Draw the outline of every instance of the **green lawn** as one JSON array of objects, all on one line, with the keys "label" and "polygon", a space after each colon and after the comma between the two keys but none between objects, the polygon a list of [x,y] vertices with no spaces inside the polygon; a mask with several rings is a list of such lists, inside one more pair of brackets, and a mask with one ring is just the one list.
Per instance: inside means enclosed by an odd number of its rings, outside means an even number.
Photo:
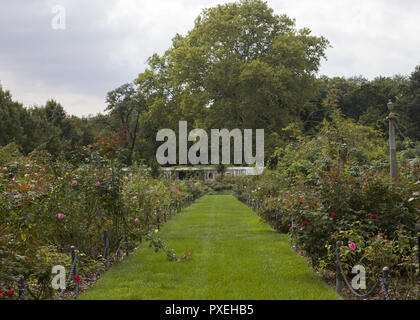
[{"label": "green lawn", "polygon": [[208,299],[224,300],[297,299],[339,299],[334,290],[317,277],[302,257],[296,255],[289,246],[287,235],[277,234],[254,213],[231,195],[216,195],[203,197],[166,224],[159,233],[169,247],[174,249],[178,257],[187,252],[194,251],[192,259],[185,262],[168,262],[164,252],[156,253],[144,243],[137,251],[103,275],[91,289],[81,294],[80,299],[143,299],[148,300],[163,299],[189,299],[193,300]]}]

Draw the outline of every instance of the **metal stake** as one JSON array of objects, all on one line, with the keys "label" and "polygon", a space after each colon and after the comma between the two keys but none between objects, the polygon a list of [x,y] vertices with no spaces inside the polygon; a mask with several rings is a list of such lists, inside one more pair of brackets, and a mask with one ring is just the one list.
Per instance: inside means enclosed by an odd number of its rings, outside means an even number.
[{"label": "metal stake", "polygon": [[336,286],[336,291],[339,295],[340,294],[342,289],[341,284],[341,280],[339,264],[340,254],[341,241],[337,241],[336,248]]},{"label": "metal stake", "polygon": [[104,239],[105,245],[104,256],[106,260],[106,270],[110,269],[109,268],[109,238],[108,231],[106,230],[104,230]]},{"label": "metal stake", "polygon": [[382,295],[382,299],[385,300],[389,300],[388,292],[389,282],[388,284],[389,269],[388,267],[384,267],[383,270],[383,279],[384,289]]},{"label": "metal stake", "polygon": [[18,300],[25,300],[25,280],[24,276],[21,276],[19,279],[18,283],[19,285],[19,295]]}]

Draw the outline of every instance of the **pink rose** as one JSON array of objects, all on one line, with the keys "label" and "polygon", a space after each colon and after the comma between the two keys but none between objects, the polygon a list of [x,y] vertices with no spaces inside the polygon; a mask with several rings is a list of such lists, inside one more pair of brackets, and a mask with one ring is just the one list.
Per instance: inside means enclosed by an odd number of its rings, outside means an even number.
[{"label": "pink rose", "polygon": [[137,217],[135,220],[135,224],[139,224],[140,222],[140,221]]},{"label": "pink rose", "polygon": [[76,180],[72,180],[72,184],[75,185],[77,185],[78,181]]},{"label": "pink rose", "polygon": [[137,199],[137,195],[133,196],[133,199],[136,200]]},{"label": "pink rose", "polygon": [[351,251],[353,251],[357,248],[356,247],[355,243],[351,242],[353,243],[349,243],[348,246],[349,247]]},{"label": "pink rose", "polygon": [[100,187],[100,182],[98,180],[95,185],[98,187],[99,185]]},{"label": "pink rose", "polygon": [[60,213],[57,215],[58,219],[63,219],[64,218],[64,214],[62,213]]}]

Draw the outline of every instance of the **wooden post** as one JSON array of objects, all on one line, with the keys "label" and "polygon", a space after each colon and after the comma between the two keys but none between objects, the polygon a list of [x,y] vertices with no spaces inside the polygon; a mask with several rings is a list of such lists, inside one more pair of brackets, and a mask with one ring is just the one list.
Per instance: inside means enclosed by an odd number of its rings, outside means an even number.
[{"label": "wooden post", "polygon": [[388,117],[389,123],[389,138],[390,160],[390,175],[394,183],[398,178],[397,165],[396,153],[395,132],[395,114],[393,113],[394,109],[394,106],[391,100],[389,100],[388,107],[388,108],[390,112]]}]

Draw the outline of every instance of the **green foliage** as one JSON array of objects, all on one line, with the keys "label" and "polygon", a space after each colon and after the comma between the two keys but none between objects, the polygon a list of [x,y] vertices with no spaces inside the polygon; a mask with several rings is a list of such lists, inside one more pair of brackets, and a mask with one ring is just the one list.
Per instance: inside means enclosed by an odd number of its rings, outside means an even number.
[{"label": "green foliage", "polygon": [[122,128],[127,136],[125,143],[124,148],[128,150],[128,156],[125,162],[129,165],[132,163],[134,151],[139,131],[139,123],[140,115],[145,111],[146,107],[144,98],[140,92],[136,91],[132,84],[125,84],[120,87],[112,91],[107,94],[107,101],[108,105],[106,111],[109,111],[109,119],[104,121],[108,126],[115,131],[118,131]]},{"label": "green foliage", "polygon": [[398,111],[401,115],[402,125],[403,130],[405,131],[407,136],[412,138],[413,140],[420,141],[420,66],[419,64],[411,75],[409,85],[408,94],[402,97],[399,107]]},{"label": "green foliage", "polygon": [[159,252],[159,250],[163,250],[166,251],[168,261],[178,261],[178,259],[173,249],[169,249],[164,241],[159,237],[156,234],[158,230],[153,231],[155,232],[151,232],[146,235],[146,241],[149,241],[149,247],[152,248],[153,246],[155,253]]},{"label": "green foliage", "polygon": [[[392,77],[378,77],[371,81],[361,77],[345,78],[323,78],[327,90],[330,89],[336,89],[338,92],[338,106],[345,116],[350,117],[357,121],[364,117],[362,122],[366,125],[370,125],[379,129],[385,129],[385,117],[388,113],[387,104],[389,99],[395,99],[400,97],[406,93],[408,85],[408,79],[401,76],[396,76]],[[368,119],[365,114],[369,110],[376,113],[377,117]]]},{"label": "green foliage", "polygon": [[[226,4],[204,10],[195,21],[194,28],[185,36],[177,35],[173,38],[172,45],[162,56],[154,55],[149,60],[149,68],[138,76],[135,82],[145,97],[148,110],[142,117],[142,125],[148,127],[144,134],[156,133],[158,129],[165,128],[177,129],[179,120],[187,120],[193,127],[210,128],[264,128],[272,138],[268,143],[268,155],[279,137],[273,134],[282,135],[281,128],[292,120],[299,122],[301,112],[311,111],[317,106],[313,101],[319,100],[319,83],[314,77],[328,44],[325,38],[311,35],[308,29],[297,30],[294,21],[285,15],[275,15],[265,2],[259,0],[243,1]],[[154,144],[153,139],[144,139],[142,143]]]},{"label": "green foliage", "polygon": [[53,100],[47,101],[45,106],[37,107],[33,107],[29,109],[24,108],[21,104],[13,101],[11,95],[8,91],[4,91],[0,85],[0,146],[4,146],[14,142],[19,146],[24,154],[28,154],[35,150],[46,150],[51,154],[57,158],[61,153],[68,155],[73,151],[76,146],[87,145],[93,142],[94,138],[93,131],[89,127],[86,120],[68,116],[61,105]]},{"label": "green foliage", "polygon": [[9,91],[4,91],[0,84],[0,146],[6,145],[14,141],[21,146],[25,144],[28,138],[27,133],[29,132],[25,132],[21,119],[26,116],[27,112],[20,103],[14,102],[11,95]]},{"label": "green foliage", "polygon": [[218,174],[213,181],[209,181],[205,184],[211,189],[210,193],[220,194],[227,193],[225,194],[230,194],[233,186],[233,180],[229,175],[219,174]]},{"label": "green foliage", "polygon": [[291,132],[294,141],[282,148],[277,148],[273,156],[278,159],[278,169],[285,172],[288,176],[294,179],[306,178],[311,179],[315,182],[317,178],[312,169],[315,168],[319,171],[323,171],[328,170],[333,162],[339,162],[342,167],[346,166],[346,170],[352,170],[356,167],[372,161],[385,160],[385,155],[386,145],[381,136],[380,132],[369,127],[356,124],[350,119],[345,119],[339,110],[333,109],[330,116],[331,121],[324,120],[320,125],[318,129],[318,134],[313,137],[304,136],[300,135],[300,131],[295,129]]},{"label": "green foliage", "polygon": [[[400,176],[397,184],[392,184],[387,171],[375,166],[361,165],[339,169],[336,160],[327,168],[320,168],[318,163],[309,163],[300,177],[290,176],[285,172],[255,177],[241,177],[236,179],[234,190],[240,199],[262,199],[264,208],[257,210],[260,216],[274,226],[277,212],[281,231],[290,233],[294,243],[303,253],[311,259],[313,266],[335,271],[334,247],[339,239],[344,244],[341,249],[342,259],[346,272],[350,272],[355,263],[363,258],[362,262],[373,281],[384,266],[388,266],[394,279],[406,279],[411,285],[404,284],[405,295],[415,296],[416,269],[418,271],[417,244],[418,231],[416,227],[420,220],[420,166],[407,164],[400,167]],[[392,290],[396,297],[401,291],[401,284],[395,284]],[[358,249],[354,252],[347,246],[353,242]]]},{"label": "green foliage", "polygon": [[[293,123],[283,130],[290,135],[292,142],[283,148],[278,148],[272,157],[278,159],[278,171],[256,177],[242,177],[235,179],[234,191],[240,199],[259,199],[263,201],[263,208],[258,210],[259,215],[274,226],[277,212],[280,231],[289,232],[293,237],[294,244],[311,259],[313,266],[334,270],[335,264],[333,249],[338,239],[346,244],[342,249],[343,259],[347,272],[354,259],[364,258],[371,275],[376,274],[386,265],[391,268],[391,272],[394,277],[403,277],[415,282],[415,274],[418,267],[415,257],[417,232],[416,227],[420,220],[420,169],[418,161],[407,161],[409,149],[403,150],[399,155],[399,181],[395,184],[390,180],[386,146],[377,130],[355,123],[349,119],[345,119],[336,107],[336,96],[332,90],[324,103],[325,107],[331,106],[329,113],[330,120],[324,120],[314,137],[303,136],[298,126]],[[360,249],[355,252],[346,247],[351,241]]]},{"label": "green foliage", "polygon": [[226,170],[226,166],[224,164],[220,163],[216,166],[216,170],[218,174],[224,175],[224,174]]},{"label": "green foliage", "polygon": [[0,147],[0,166],[3,166],[11,164],[12,162],[21,157],[22,157],[21,149],[19,145],[18,145],[14,142],[13,142],[3,147]]},{"label": "green foliage", "polygon": [[345,78],[341,78],[337,77],[333,78],[322,77],[323,84],[324,96],[327,95],[329,90],[334,89],[338,92],[337,107],[342,111],[345,116],[353,119],[362,125],[369,126],[381,131],[386,137],[388,133],[388,125],[387,116],[389,112],[387,108],[387,104],[390,98],[394,102],[399,130],[397,130],[397,139],[401,140],[409,138],[415,141],[420,140],[419,131],[420,115],[419,111],[420,102],[418,98],[420,85],[420,66],[417,66],[411,76],[407,77],[398,75],[391,77],[378,77],[370,81],[361,77]]},{"label": "green foliage", "polygon": [[161,175],[161,171],[159,163],[155,160],[157,159],[153,159],[150,164],[150,171],[151,175],[153,178],[157,178]]},{"label": "green foliage", "polygon": [[[88,149],[81,149],[77,158],[83,160],[74,162],[63,159],[53,159],[48,153],[34,153],[30,156],[21,156],[4,166],[0,166],[0,261],[0,291],[16,287],[18,277],[24,275],[39,299],[49,298],[53,293],[50,287],[52,265],[62,265],[68,267],[70,245],[75,245],[83,259],[83,272],[98,271],[103,259],[102,255],[104,248],[103,235],[104,229],[109,231],[111,252],[131,249],[135,248],[142,235],[146,234],[146,213],[150,213],[150,227],[155,228],[164,223],[163,210],[177,201],[180,206],[189,198],[198,198],[206,189],[200,182],[163,180],[151,177],[145,167],[125,168],[118,156],[109,158],[102,153]],[[107,154],[107,148],[98,147]],[[128,242],[128,249],[124,244],[126,238]],[[8,150],[12,150],[14,146],[7,146]],[[168,258],[172,251],[168,249]]]}]

